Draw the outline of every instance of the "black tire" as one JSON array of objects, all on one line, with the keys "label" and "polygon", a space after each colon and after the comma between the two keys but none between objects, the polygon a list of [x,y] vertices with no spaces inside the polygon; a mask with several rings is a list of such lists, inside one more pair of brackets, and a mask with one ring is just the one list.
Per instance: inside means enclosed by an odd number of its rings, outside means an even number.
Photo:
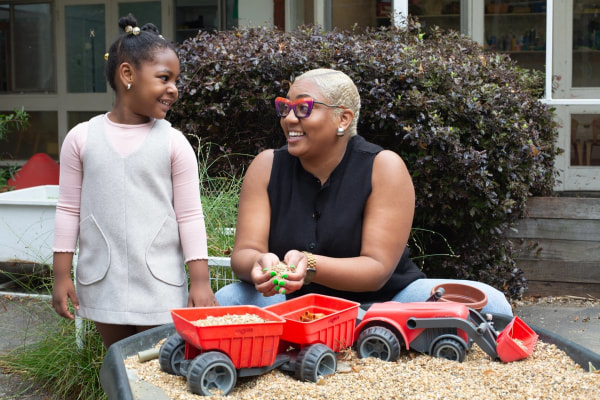
[{"label": "black tire", "polygon": [[228,356],[222,353],[215,351],[209,351],[198,356],[192,361],[188,371],[187,380],[188,390],[195,394],[206,396],[225,396],[234,388],[237,380],[237,372],[232,362]]},{"label": "black tire", "polygon": [[399,358],[401,351],[401,345],[396,335],[390,330],[384,327],[378,326],[372,326],[362,331],[359,336],[356,345],[358,356],[361,358],[375,357],[385,361],[395,361]]},{"label": "black tire", "polygon": [[306,347],[301,350],[296,358],[295,369],[295,375],[298,380],[305,381],[317,382],[318,378],[327,376],[335,373],[337,368],[337,356],[330,348],[323,344],[318,343]]},{"label": "black tire", "polygon": [[462,362],[466,356],[466,352],[464,348],[460,342],[456,340],[450,338],[446,338],[438,341],[435,345],[433,349],[432,355],[439,358],[448,359],[448,360]]},{"label": "black tire", "polygon": [[168,337],[159,350],[159,363],[162,370],[167,373],[174,375],[181,375],[180,368],[181,363],[185,358],[185,342],[177,333]]}]

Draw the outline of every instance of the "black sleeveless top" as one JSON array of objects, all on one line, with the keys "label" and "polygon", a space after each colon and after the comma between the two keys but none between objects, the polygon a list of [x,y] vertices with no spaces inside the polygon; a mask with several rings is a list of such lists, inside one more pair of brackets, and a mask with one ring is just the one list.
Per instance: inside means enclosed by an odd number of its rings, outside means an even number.
[{"label": "black sleeveless top", "polygon": [[[373,161],[382,148],[357,135],[349,141],[344,157],[323,186],[316,177],[304,170],[299,160],[288,152],[287,145],[274,151],[274,157],[268,189],[271,211],[269,242],[269,251],[277,255],[282,260],[287,251],[294,249],[337,258],[355,257],[360,256],[363,213],[366,202],[372,190],[371,181]],[[288,297],[295,297],[309,293],[317,293],[344,298],[362,303],[389,300],[401,290],[415,280],[426,277],[410,259],[407,248],[393,274],[383,288],[375,292],[349,292],[336,290],[314,283],[309,284]]]}]

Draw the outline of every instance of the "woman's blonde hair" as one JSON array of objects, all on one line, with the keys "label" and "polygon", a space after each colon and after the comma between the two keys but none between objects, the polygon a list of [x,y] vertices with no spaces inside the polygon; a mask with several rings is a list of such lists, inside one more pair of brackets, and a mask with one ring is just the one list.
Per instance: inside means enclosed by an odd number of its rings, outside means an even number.
[{"label": "woman's blonde hair", "polygon": [[[348,75],[340,71],[329,69],[321,68],[311,70],[304,73],[297,77],[295,81],[309,79],[316,83],[320,91],[327,99],[332,104],[341,105],[351,110],[354,114],[354,118],[346,130],[351,137],[357,134],[357,125],[360,109],[360,96],[355,84]],[[342,112],[342,109],[336,109],[336,112]]]}]

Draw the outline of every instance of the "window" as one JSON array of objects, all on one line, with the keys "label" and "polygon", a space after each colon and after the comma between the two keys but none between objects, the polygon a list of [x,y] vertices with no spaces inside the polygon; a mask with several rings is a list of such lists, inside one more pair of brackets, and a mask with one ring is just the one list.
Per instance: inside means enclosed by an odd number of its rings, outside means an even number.
[{"label": "window", "polygon": [[546,1],[487,0],[485,4],[485,47],[499,52],[506,53],[522,67],[541,71],[545,71],[546,25]]},{"label": "window", "polygon": [[107,50],[105,35],[105,5],[73,5],[65,7],[65,16],[67,76],[67,91],[71,93],[96,92],[106,92],[106,80],[104,74],[104,67],[105,63],[104,56]]},{"label": "window", "polygon": [[155,1],[153,2],[135,2],[119,3],[119,17],[124,16],[130,13],[135,17],[140,27],[147,23],[153,23],[162,34],[161,5],[160,1]]},{"label": "window", "polygon": [[417,0],[410,0],[408,10],[410,14],[418,18],[423,28],[427,29],[436,26],[443,29],[459,31],[461,30],[460,21],[460,0],[450,0],[431,2],[424,2]]},{"label": "window", "polygon": [[102,112],[92,111],[71,111],[67,113],[67,119],[68,123],[67,125],[67,129],[70,130],[78,124],[89,120],[93,117],[103,113]]},{"label": "window", "polygon": [[573,55],[572,87],[600,87],[600,7],[598,1],[583,1],[579,0],[573,2]]},{"label": "window", "polygon": [[571,117],[571,157],[570,164],[573,166],[596,166],[600,165],[600,115],[596,114],[573,114]]},{"label": "window", "polygon": [[[54,159],[58,159],[58,138],[57,133],[58,131],[57,112],[43,111],[39,112],[33,111],[27,111],[30,117],[28,128],[24,131],[8,133],[6,140],[0,141],[0,160],[26,160],[36,153],[46,153]],[[13,111],[0,111],[0,114],[9,114]]]},{"label": "window", "polygon": [[219,30],[225,30],[234,28],[238,23],[238,9],[237,0],[175,0],[175,19],[176,35],[175,40],[180,43],[191,37],[195,37],[200,30],[204,31],[213,32]]},{"label": "window", "polygon": [[[376,0],[378,1],[366,0],[333,0],[332,5],[332,23],[333,27],[344,29],[350,29],[372,27],[384,25],[389,25],[391,12],[391,0],[386,1]],[[311,4],[311,8],[304,8],[311,13],[310,18],[314,12],[313,8],[318,4]],[[303,23],[313,23],[307,15]]]},{"label": "window", "polygon": [[56,74],[53,39],[52,10],[50,3],[13,3],[0,1],[0,92],[56,92]]}]

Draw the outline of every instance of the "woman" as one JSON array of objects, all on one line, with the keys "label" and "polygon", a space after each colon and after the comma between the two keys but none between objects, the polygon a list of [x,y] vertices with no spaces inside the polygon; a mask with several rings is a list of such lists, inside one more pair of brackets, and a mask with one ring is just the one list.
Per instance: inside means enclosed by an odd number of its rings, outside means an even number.
[{"label": "woman", "polygon": [[[358,90],[350,78],[342,72],[328,69],[315,69],[297,77],[285,98],[277,98],[275,104],[287,142],[281,149],[263,151],[252,162],[244,178],[241,192],[235,244],[231,260],[232,268],[242,282],[229,285],[215,294],[220,305],[243,304],[269,305],[307,293],[318,293],[340,297],[363,303],[393,300],[405,302],[427,300],[432,287],[441,281],[428,279],[408,257],[407,243],[414,214],[415,195],[410,175],[403,161],[397,154],[365,141],[356,131],[360,107]],[[487,285],[471,282],[486,292],[489,300],[484,312],[512,314],[511,308],[502,293]],[[292,268],[287,277],[274,282],[270,272],[280,260]]]}]

